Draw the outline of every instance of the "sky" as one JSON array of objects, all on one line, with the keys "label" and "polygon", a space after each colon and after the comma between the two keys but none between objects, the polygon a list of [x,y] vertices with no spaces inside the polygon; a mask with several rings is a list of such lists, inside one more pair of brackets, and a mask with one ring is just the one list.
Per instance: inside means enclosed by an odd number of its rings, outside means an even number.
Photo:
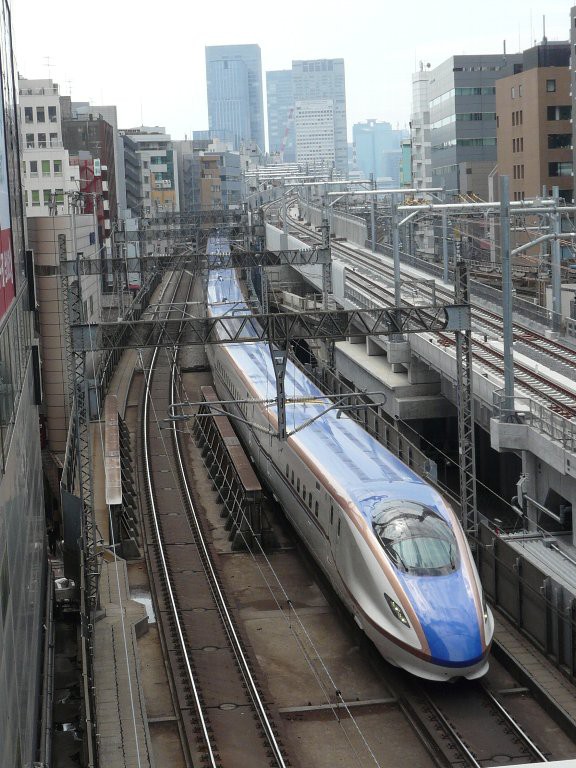
[{"label": "sky", "polygon": [[338,0],[215,0],[98,0],[95,4],[78,0],[11,0],[14,49],[19,74],[30,79],[50,77],[60,85],[60,93],[78,101],[117,105],[119,128],[147,125],[163,125],[175,140],[208,127],[206,96],[204,46],[255,43],[261,46],[264,87],[266,70],[290,69],[292,59],[345,58],[348,131],[351,138],[352,124],[372,118],[389,121],[395,127],[408,127],[411,101],[411,74],[422,63],[436,66],[453,54],[500,53],[506,40],[506,50],[513,54],[542,40],[544,16],[549,41],[569,39],[571,1],[561,0],[484,0],[475,4],[454,0],[363,0],[357,4]]}]

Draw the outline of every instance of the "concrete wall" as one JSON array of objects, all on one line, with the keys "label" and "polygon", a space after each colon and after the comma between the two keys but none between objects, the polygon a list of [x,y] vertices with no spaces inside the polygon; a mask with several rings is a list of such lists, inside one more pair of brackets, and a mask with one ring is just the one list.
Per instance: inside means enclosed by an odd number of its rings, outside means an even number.
[{"label": "concrete wall", "polygon": [[[329,217],[331,235],[335,238],[348,240],[364,247],[365,243],[368,238],[368,225],[364,220],[356,216],[350,214],[336,213],[331,209]],[[321,226],[322,218],[322,208],[299,201],[299,205],[300,215],[304,217],[313,227],[318,228]]]}]

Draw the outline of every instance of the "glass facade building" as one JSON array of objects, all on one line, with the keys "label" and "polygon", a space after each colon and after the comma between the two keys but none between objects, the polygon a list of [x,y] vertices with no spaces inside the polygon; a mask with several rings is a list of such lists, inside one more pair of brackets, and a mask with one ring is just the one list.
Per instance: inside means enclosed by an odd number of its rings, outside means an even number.
[{"label": "glass facade building", "polygon": [[296,162],[294,100],[292,80],[292,70],[278,70],[266,72],[267,109],[268,119],[268,140],[270,153],[280,153],[284,162]]},{"label": "glass facade building", "polygon": [[230,131],[234,136],[234,148],[238,149],[242,141],[254,141],[263,153],[265,149],[264,117],[262,83],[261,52],[258,45],[207,46],[205,50],[209,130],[214,131]]},{"label": "glass facade building", "polygon": [[37,400],[39,396],[37,356],[33,354],[35,337],[33,313],[30,309],[24,254],[24,228],[21,193],[15,74],[12,51],[10,8],[7,0],[0,0],[0,67],[2,102],[2,139],[0,143],[0,237],[1,241],[0,302],[0,691],[0,766],[32,765],[37,758],[38,718],[46,565],[42,471]]}]

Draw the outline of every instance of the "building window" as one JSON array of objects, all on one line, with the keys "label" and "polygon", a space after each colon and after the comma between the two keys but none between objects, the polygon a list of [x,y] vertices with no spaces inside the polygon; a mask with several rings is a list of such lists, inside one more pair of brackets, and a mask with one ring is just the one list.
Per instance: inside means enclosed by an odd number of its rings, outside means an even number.
[{"label": "building window", "polygon": [[25,123],[32,123],[33,121],[33,108],[31,107],[25,107],[24,109]]},{"label": "building window", "polygon": [[569,133],[562,134],[548,134],[548,149],[567,148],[571,148],[572,144],[572,135]]},{"label": "building window", "polygon": [[43,202],[45,206],[50,206],[52,197],[52,193],[50,189],[44,189],[43,192]]},{"label": "building window", "polygon": [[521,97],[522,97],[523,92],[523,88],[522,84],[519,84],[518,87],[518,96]]},{"label": "building window", "polygon": [[32,190],[31,193],[32,206],[37,207],[35,206],[40,206],[40,191],[38,190]]},{"label": "building window", "polygon": [[38,147],[41,148],[46,148],[46,134],[44,133],[39,133],[38,136]]},{"label": "building window", "polygon": [[546,82],[546,91],[549,92],[556,92],[556,80],[554,79],[547,79]]},{"label": "building window", "polygon": [[26,137],[26,148],[30,149],[34,149],[35,143],[34,134],[28,134],[27,132]]},{"label": "building window", "polygon": [[516,124],[516,117],[515,119],[516,114],[514,111],[512,114],[512,126],[515,126]]},{"label": "building window", "polygon": [[54,160],[53,163],[53,167],[54,175],[57,176],[62,176],[62,160]]},{"label": "building window", "polygon": [[559,105],[555,106],[547,106],[547,120],[551,121],[562,120],[567,120],[571,119],[571,105]]},{"label": "building window", "polygon": [[41,123],[45,122],[45,111],[44,107],[37,107],[36,110],[36,114],[37,122]]},{"label": "building window", "polygon": [[548,162],[548,175],[551,177],[558,177],[573,176],[573,166],[572,162]]},{"label": "building window", "polygon": [[513,138],[512,143],[512,152],[515,153],[516,151],[516,138]]},{"label": "building window", "polygon": [[57,120],[56,106],[48,106],[48,114],[49,122],[55,123]]},{"label": "building window", "polygon": [[516,95],[516,91],[515,86],[512,86],[511,91],[511,98],[514,99],[515,99]]},{"label": "building window", "polygon": [[58,204],[63,204],[64,202],[64,190],[62,189],[56,189],[55,192],[55,202]]},{"label": "building window", "polygon": [[51,175],[50,162],[49,160],[43,160],[41,161],[42,173],[42,177],[46,177]]},{"label": "building window", "polygon": [[49,134],[50,142],[50,147],[57,147],[58,145],[58,134],[56,133],[51,133]]},{"label": "building window", "polygon": [[30,170],[30,175],[33,179],[38,177],[38,163],[37,161],[33,161],[31,160],[29,164]]}]

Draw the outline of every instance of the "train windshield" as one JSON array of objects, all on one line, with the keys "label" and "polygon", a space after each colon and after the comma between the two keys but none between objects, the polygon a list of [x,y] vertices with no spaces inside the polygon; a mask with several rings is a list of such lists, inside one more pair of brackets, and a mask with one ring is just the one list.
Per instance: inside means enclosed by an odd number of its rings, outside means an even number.
[{"label": "train windshield", "polygon": [[377,508],[373,517],[373,528],[385,551],[394,564],[401,570],[419,575],[442,575],[452,572],[458,567],[459,561],[457,542],[453,533],[446,521],[430,508],[415,502],[394,501],[384,503]]}]

